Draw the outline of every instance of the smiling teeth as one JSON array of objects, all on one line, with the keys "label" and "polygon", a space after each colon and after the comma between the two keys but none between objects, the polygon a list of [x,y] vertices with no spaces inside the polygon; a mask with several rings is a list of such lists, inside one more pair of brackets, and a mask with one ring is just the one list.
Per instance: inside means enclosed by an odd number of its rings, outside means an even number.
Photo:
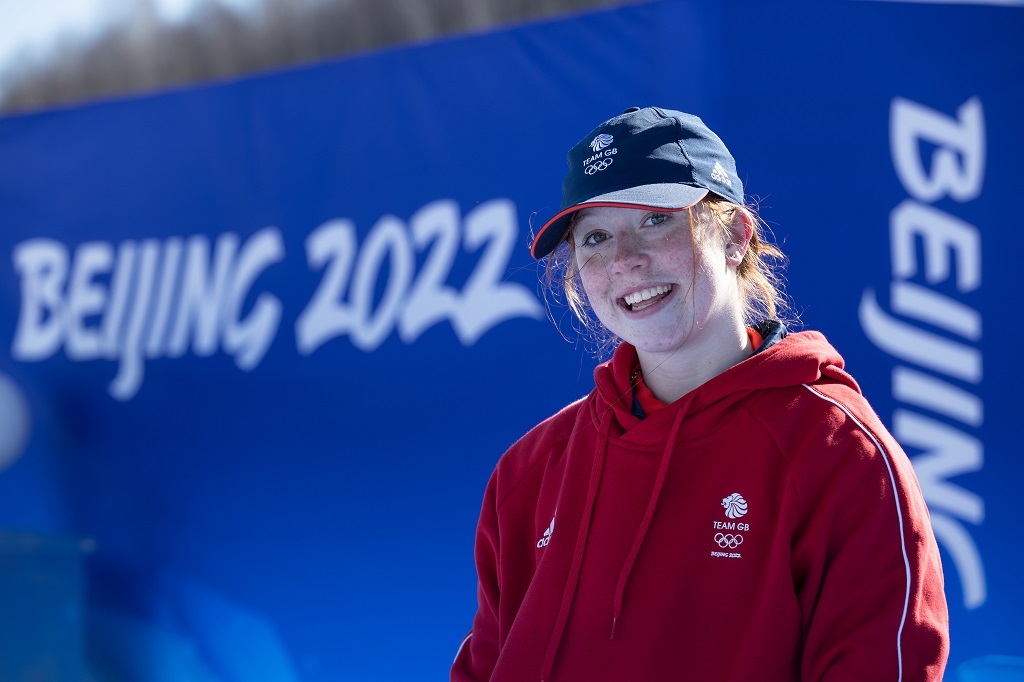
[{"label": "smiling teeth", "polygon": [[653,287],[625,296],[624,300],[626,304],[631,306],[650,299],[658,295],[668,293],[673,288],[669,285],[661,285]]}]

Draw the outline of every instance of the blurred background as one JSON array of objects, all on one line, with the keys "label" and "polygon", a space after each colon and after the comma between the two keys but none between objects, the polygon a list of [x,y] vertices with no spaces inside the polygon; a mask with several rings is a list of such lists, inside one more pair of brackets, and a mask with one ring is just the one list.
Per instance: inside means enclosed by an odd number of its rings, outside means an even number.
[{"label": "blurred background", "polygon": [[22,111],[227,79],[335,58],[340,56],[472,32],[596,8],[632,4],[627,0],[298,0],[42,0],[36,3],[4,3],[0,11],[0,111]]},{"label": "blurred background", "polygon": [[630,106],[658,105],[698,113],[733,150],[747,191],[789,258],[792,327],[823,330],[915,464],[943,556],[953,641],[947,680],[1024,680],[1024,631],[1016,496],[1024,481],[1016,421],[1021,403],[1004,344],[1024,332],[1019,316],[1001,306],[1021,291],[1005,241],[1022,175],[1024,95],[1024,2],[755,1],[433,0],[52,0],[0,6],[0,680],[175,681],[443,680],[476,610],[473,532],[487,480],[500,454],[530,427],[591,389],[595,350],[527,254],[532,226],[557,212],[566,150],[594,125]]}]

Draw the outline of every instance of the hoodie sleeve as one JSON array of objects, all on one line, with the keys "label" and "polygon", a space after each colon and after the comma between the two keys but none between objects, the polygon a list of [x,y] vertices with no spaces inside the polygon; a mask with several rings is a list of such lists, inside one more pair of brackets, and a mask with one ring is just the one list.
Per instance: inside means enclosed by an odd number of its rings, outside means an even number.
[{"label": "hoodie sleeve", "polygon": [[825,403],[825,417],[804,432],[807,437],[794,476],[803,522],[794,540],[793,558],[794,580],[803,613],[804,647],[801,664],[802,681],[887,680],[906,682],[941,680],[948,651],[948,624],[940,558],[921,491],[908,458],[861,397],[851,391],[810,388]]},{"label": "hoodie sleeve", "polygon": [[463,641],[451,669],[450,678],[452,682],[469,682],[489,680],[497,659],[499,649],[498,634],[498,620],[499,588],[498,580],[499,540],[496,501],[497,472],[494,473],[486,489],[476,535],[475,558],[478,575],[478,608],[471,631]]}]

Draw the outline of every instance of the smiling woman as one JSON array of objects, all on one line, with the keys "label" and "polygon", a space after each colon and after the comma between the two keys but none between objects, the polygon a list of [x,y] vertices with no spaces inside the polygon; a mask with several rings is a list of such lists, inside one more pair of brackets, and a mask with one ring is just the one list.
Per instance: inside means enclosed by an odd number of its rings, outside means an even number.
[{"label": "smiling woman", "polygon": [[[549,258],[546,272],[549,283],[561,284],[570,306],[607,348],[624,339],[643,349],[644,342],[626,335],[631,328],[618,326],[617,319],[642,320],[638,313],[674,297],[677,305],[685,304],[687,297],[704,296],[709,286],[715,291],[714,309],[704,310],[702,315],[714,314],[714,320],[705,319],[700,322],[691,314],[673,320],[674,332],[685,331],[691,347],[710,331],[708,324],[727,321],[730,329],[742,329],[744,324],[776,319],[785,306],[778,287],[779,278],[772,266],[784,259],[782,252],[761,236],[760,223],[753,211],[712,195],[687,208],[656,211],[609,206],[585,207],[574,214],[565,240],[569,247]],[[643,258],[645,253],[684,260],[671,268],[690,273],[683,281],[658,283],[624,294],[616,303],[628,309],[629,315],[618,314],[585,294],[599,286],[603,264],[621,270],[622,258]],[[641,229],[615,236],[605,228],[619,219],[629,220],[631,210]],[[657,346],[671,345],[671,335],[657,334]],[[739,360],[724,358],[723,369]],[[598,307],[607,310],[604,316],[597,313]],[[591,307],[598,318],[587,314]]]},{"label": "smiling woman", "polygon": [[[692,287],[697,284],[696,273],[701,269],[708,274],[713,274],[705,257],[709,249],[729,249],[731,257],[740,256],[734,272],[741,318],[749,326],[761,321],[777,319],[786,309],[777,268],[784,264],[785,258],[780,249],[765,239],[763,225],[753,208],[731,202],[709,191],[694,205],[682,208],[666,208],[648,213],[652,228],[666,221],[669,227],[687,223],[688,238],[692,243],[686,246],[691,252],[693,277],[688,285]],[[587,234],[581,239],[580,232],[589,226],[581,224],[596,211],[606,211],[629,206],[589,200],[586,207],[571,213],[563,242],[568,248],[557,248],[546,258],[545,279],[549,287],[562,289],[566,301],[596,342],[599,356],[613,349],[623,337],[594,316],[582,282],[582,260],[587,262],[596,251],[597,242],[607,238],[603,233]],[[636,302],[631,299],[628,303],[634,308]]]},{"label": "smiling woman", "polygon": [[720,139],[695,116],[659,108],[633,109],[600,125],[570,150],[561,211],[538,230],[532,249],[582,318],[604,332],[615,353],[595,370],[595,390],[528,432],[500,460],[486,490],[477,533],[478,613],[451,670],[452,680],[659,680],[663,679],[772,680],[941,680],[948,651],[948,627],[939,556],[917,480],[906,456],[865,401],[837,351],[818,332],[789,333],[777,317],[780,297],[771,265],[783,255],[761,237],[758,218],[746,207],[734,159]]},{"label": "smiling woman", "polygon": [[[666,212],[604,206],[582,209],[570,230],[574,259],[570,267],[586,295],[587,301],[605,329],[636,348],[643,366],[659,366],[686,348],[686,356],[699,359],[702,370],[693,376],[696,383],[660,397],[668,403],[705,380],[750,354],[750,342],[744,329],[735,270],[747,251],[750,231],[748,223],[738,218],[728,242],[715,236],[704,241],[701,249],[695,249],[693,233],[707,231],[706,211]],[[694,213],[699,213],[695,226],[691,228]]]}]

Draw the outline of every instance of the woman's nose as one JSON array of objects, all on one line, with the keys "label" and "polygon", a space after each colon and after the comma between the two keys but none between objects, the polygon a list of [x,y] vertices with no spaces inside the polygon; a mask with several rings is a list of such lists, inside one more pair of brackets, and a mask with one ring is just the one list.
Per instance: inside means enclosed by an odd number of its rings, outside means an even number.
[{"label": "woman's nose", "polygon": [[646,252],[638,241],[635,236],[628,232],[623,232],[615,241],[615,252],[613,258],[612,265],[613,269],[619,272],[626,272],[640,266],[646,265],[648,261]]}]

